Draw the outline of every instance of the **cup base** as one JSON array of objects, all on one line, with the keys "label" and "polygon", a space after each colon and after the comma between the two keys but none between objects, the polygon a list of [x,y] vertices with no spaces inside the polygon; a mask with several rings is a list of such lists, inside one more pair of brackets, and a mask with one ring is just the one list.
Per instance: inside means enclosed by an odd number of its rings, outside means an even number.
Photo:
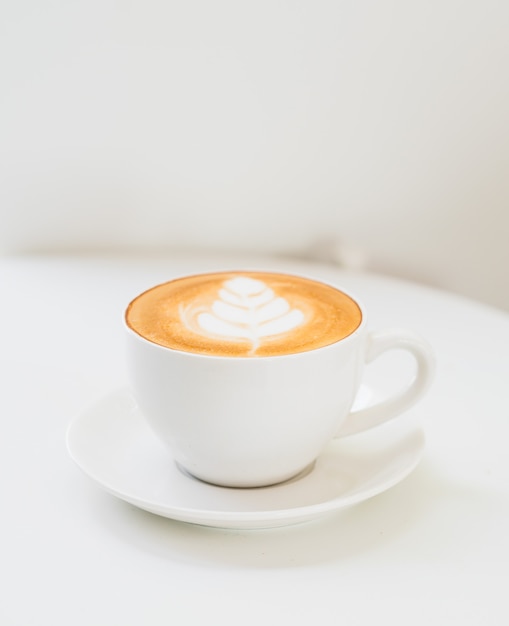
[{"label": "cup base", "polygon": [[233,489],[245,490],[269,488],[269,487],[283,485],[298,481],[302,479],[312,472],[315,466],[316,461],[314,461],[308,465],[302,470],[288,478],[281,480],[272,481],[265,483],[257,484],[242,484],[224,481],[218,482],[205,479],[195,475],[179,463],[180,462],[174,461],[179,471],[187,477],[212,486]]}]

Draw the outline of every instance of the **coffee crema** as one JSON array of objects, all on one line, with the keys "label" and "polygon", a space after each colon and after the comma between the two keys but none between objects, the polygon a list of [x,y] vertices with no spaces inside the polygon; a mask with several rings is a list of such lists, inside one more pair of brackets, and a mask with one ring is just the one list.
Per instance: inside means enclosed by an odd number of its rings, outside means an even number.
[{"label": "coffee crema", "polygon": [[362,322],[362,313],[356,302],[346,294],[326,284],[302,277],[276,273],[246,271],[242,272],[224,272],[184,277],[153,287],[133,300],[126,311],[126,324],[135,332],[149,341],[165,347],[181,351],[215,356],[252,357],[276,356],[307,351],[333,344],[354,332]]}]

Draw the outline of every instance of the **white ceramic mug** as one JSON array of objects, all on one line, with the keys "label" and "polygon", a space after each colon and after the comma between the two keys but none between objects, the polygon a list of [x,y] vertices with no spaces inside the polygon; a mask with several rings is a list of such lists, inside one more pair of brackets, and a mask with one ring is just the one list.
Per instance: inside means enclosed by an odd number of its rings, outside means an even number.
[{"label": "white ceramic mug", "polygon": [[[233,487],[258,487],[282,482],[300,473],[316,459],[330,440],[370,429],[397,416],[416,402],[430,384],[434,371],[434,357],[427,343],[411,332],[400,330],[368,332],[365,308],[355,299],[362,312],[362,322],[353,333],[331,345],[293,354],[263,357],[236,357],[212,356],[181,351],[161,346],[142,337],[126,325],[128,366],[133,395],[150,426],[163,442],[167,444],[176,462],[190,474],[209,483]],[[408,350],[415,358],[418,366],[415,378],[404,390],[390,398],[362,410],[350,412],[361,382],[363,367],[382,353],[393,349]]]}]

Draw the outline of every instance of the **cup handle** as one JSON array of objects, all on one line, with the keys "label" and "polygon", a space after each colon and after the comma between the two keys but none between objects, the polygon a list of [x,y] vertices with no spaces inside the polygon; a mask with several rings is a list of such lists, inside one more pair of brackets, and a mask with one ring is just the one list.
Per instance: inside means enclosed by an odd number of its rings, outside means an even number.
[{"label": "cup handle", "polygon": [[368,333],[364,362],[369,363],[386,351],[394,349],[401,349],[409,351],[415,358],[417,363],[417,371],[414,379],[406,388],[392,397],[361,410],[351,412],[341,426],[335,437],[343,437],[355,434],[372,428],[393,419],[413,405],[427,390],[433,378],[435,369],[435,360],[432,350],[425,341],[413,333],[396,329]]}]

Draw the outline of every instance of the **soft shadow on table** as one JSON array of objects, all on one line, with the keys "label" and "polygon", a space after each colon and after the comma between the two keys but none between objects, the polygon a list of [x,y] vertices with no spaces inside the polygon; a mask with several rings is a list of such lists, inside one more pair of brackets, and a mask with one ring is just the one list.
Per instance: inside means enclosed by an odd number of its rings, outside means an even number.
[{"label": "soft shadow on table", "polygon": [[[431,540],[431,533],[435,538],[437,527],[449,549],[454,548],[455,525],[458,515],[466,514],[478,505],[479,510],[485,510],[497,500],[488,501],[490,496],[461,485],[448,484],[429,462],[424,461],[407,479],[390,490],[363,503],[311,522],[282,528],[246,531],[209,528],[174,521],[151,514],[102,493],[95,500],[94,515],[104,529],[135,549],[144,551],[163,559],[182,562],[244,567],[276,568],[281,567],[296,567],[357,558],[367,553],[390,550],[394,558],[405,559],[406,547],[414,546],[421,546],[422,559],[440,558],[440,541]],[[450,509],[454,501],[456,514],[452,518]],[[463,552],[464,546],[458,544],[457,549],[459,555]]]}]

